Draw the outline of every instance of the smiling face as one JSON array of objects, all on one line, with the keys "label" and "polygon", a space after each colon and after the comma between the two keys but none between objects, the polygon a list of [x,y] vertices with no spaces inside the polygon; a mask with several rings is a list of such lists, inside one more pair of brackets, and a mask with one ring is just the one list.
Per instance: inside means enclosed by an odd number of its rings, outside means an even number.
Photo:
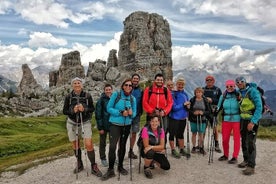
[{"label": "smiling face", "polygon": [[81,90],[82,92],[83,85],[81,81],[77,80],[76,80],[72,82],[72,87],[74,91],[76,94],[80,94]]},{"label": "smiling face", "polygon": [[104,88],[104,92],[106,96],[110,97],[112,93],[112,91],[113,91],[111,86],[108,86]]},{"label": "smiling face", "polygon": [[126,81],[123,85],[123,90],[127,93],[131,93],[132,89],[132,82],[130,81]]},{"label": "smiling face", "polygon": [[157,87],[162,87],[163,85],[164,80],[163,77],[159,76],[157,78],[156,76],[155,83]]},{"label": "smiling face", "polygon": [[159,118],[156,116],[154,117],[152,117],[150,122],[151,128],[152,130],[156,130],[160,124]]},{"label": "smiling face", "polygon": [[139,83],[140,79],[139,76],[135,75],[132,77],[132,81],[133,87],[137,87]]}]

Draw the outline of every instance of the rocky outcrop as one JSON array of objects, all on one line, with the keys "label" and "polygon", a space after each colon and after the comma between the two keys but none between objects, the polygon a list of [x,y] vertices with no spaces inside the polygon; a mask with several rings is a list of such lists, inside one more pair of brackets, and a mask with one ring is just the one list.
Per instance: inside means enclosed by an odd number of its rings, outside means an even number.
[{"label": "rocky outcrop", "polygon": [[110,49],[108,60],[107,65],[108,69],[110,67],[117,67],[118,65],[117,50],[113,49],[111,51]]},{"label": "rocky outcrop", "polygon": [[28,65],[27,64],[23,64],[22,67],[22,74],[23,72],[22,78],[19,85],[17,89],[17,93],[24,97],[28,98],[38,96],[44,93],[44,91],[41,86],[41,85],[38,84],[31,71]]},{"label": "rocky outcrop", "polygon": [[56,86],[57,85],[58,75],[59,77],[59,72],[60,71],[57,70],[49,72],[49,87]]},{"label": "rocky outcrop", "polygon": [[169,24],[167,20],[163,19],[163,17],[155,13],[151,14],[144,12],[139,11],[131,14],[125,19],[124,24],[124,30],[120,38],[119,50],[118,55],[118,62],[119,70],[126,71],[130,71],[139,73],[144,79],[152,79],[156,73],[163,73],[166,79],[172,79],[173,76],[172,71],[172,59],[171,55],[172,51],[171,48],[172,44],[171,39],[171,34]]},{"label": "rocky outcrop", "polygon": [[105,80],[105,75],[107,70],[106,61],[104,61],[99,59],[94,62],[95,63],[89,62],[89,65],[87,73],[87,77],[91,78],[93,80],[97,81],[101,81]]},{"label": "rocky outcrop", "polygon": [[84,68],[81,64],[80,54],[79,51],[75,51],[65,54],[62,55],[61,64],[61,65],[59,68],[58,74],[58,78],[56,84],[56,86],[62,86],[68,84],[70,84],[72,78],[77,77],[83,78],[85,77],[85,73]]}]

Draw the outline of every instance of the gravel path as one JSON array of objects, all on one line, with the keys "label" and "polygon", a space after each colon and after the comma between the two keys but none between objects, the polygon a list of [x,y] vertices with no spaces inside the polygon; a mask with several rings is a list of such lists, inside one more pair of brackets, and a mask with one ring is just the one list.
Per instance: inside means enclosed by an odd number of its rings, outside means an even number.
[{"label": "gravel path", "polygon": [[[231,165],[226,162],[219,162],[217,159],[223,154],[214,153],[214,162],[209,165],[208,162],[208,154],[204,156],[197,154],[192,154],[192,157],[188,161],[184,156],[180,159],[176,159],[172,157],[168,149],[168,157],[171,164],[171,169],[168,171],[164,171],[157,168],[153,170],[154,179],[146,179],[143,173],[142,165],[140,175],[138,172],[138,159],[133,160],[133,179],[131,183],[144,184],[148,183],[169,184],[183,183],[194,184],[223,184],[225,183],[230,184],[234,183],[249,184],[271,184],[276,182],[276,142],[257,139],[257,165],[255,169],[255,174],[251,176],[246,176],[242,175],[242,169],[238,168],[237,165]],[[75,158],[73,157],[60,159],[35,167],[29,170],[24,174],[17,177],[11,177],[12,173],[4,173],[0,179],[0,183],[21,184],[66,184],[73,183],[77,184],[104,183],[130,183],[130,176],[121,176],[120,181],[117,180],[117,172],[115,177],[103,182],[100,179],[93,175],[86,176],[86,171],[79,172],[79,178],[77,181],[75,176],[72,172],[75,162]],[[129,171],[129,160],[125,158],[125,168]],[[108,169],[100,166],[100,168],[104,173]],[[242,162],[242,154],[241,152],[238,161]],[[96,150],[97,155],[98,157],[98,150]],[[97,161],[99,162],[99,158],[97,157]],[[230,147],[230,154],[232,150]]]}]

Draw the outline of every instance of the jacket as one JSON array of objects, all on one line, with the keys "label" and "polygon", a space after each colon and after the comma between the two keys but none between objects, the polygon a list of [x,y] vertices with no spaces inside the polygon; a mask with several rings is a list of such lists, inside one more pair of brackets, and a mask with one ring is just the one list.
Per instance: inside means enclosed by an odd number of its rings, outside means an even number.
[{"label": "jacket", "polygon": [[98,130],[102,130],[109,131],[109,119],[110,115],[107,111],[107,105],[110,99],[110,97],[106,96],[105,93],[102,93],[100,98],[97,102],[96,104],[95,117],[97,125]]},{"label": "jacket", "polygon": [[209,89],[206,85],[204,88],[203,86],[204,92],[204,96],[207,97],[211,98],[212,100],[212,104],[210,105],[215,106],[218,104],[219,99],[222,94],[221,89],[216,86],[214,86],[210,88]]},{"label": "jacket", "polygon": [[173,103],[173,105],[169,117],[176,120],[184,120],[187,116],[188,118],[188,113],[184,105],[185,102],[189,101],[189,99],[187,93],[184,90],[180,91],[172,91]]},{"label": "jacket", "polygon": [[136,99],[136,109],[137,107],[136,114],[137,116],[141,116],[143,112],[142,103],[143,93],[142,89],[138,86],[139,87],[135,87],[132,92],[132,94]]},{"label": "jacket", "polygon": [[79,115],[79,113],[74,113],[73,108],[79,103],[81,103],[82,104],[84,108],[84,112],[82,112],[82,121],[84,122],[91,120],[93,111],[94,113],[95,108],[94,108],[92,96],[89,93],[82,91],[78,97],[74,92],[75,91],[71,91],[71,93],[70,93],[65,97],[63,109],[63,114],[67,115],[71,120],[78,124],[82,123],[81,122]]},{"label": "jacket", "polygon": [[[252,123],[257,124],[259,123],[257,122],[261,119],[262,115],[262,103],[261,96],[258,90],[257,89],[257,84],[255,83],[247,83],[246,86],[246,88],[244,89],[239,90],[239,91],[241,94],[242,98],[240,104],[241,118],[246,120],[250,120]],[[242,117],[243,111],[243,102],[247,97],[253,102],[254,106],[255,106],[250,115],[248,118],[244,118]]]},{"label": "jacket", "polygon": [[144,90],[143,99],[143,107],[145,111],[149,114],[152,114],[155,110],[156,109],[162,109],[165,113],[165,115],[168,115],[170,113],[173,103],[172,94],[171,96],[170,90],[167,90],[167,100],[164,91],[164,87],[158,87],[153,83],[151,95],[149,97],[149,91],[150,87],[148,87]]},{"label": "jacket", "polygon": [[219,109],[218,113],[221,109],[223,110],[222,117],[223,115],[223,120],[229,122],[240,122],[240,115],[239,108],[240,108],[238,99],[237,98],[236,93],[234,92],[228,93],[230,92],[226,92],[226,94],[220,96],[218,104],[217,109]]},{"label": "jacket", "polygon": [[[210,104],[206,98],[204,97],[203,96],[203,100],[205,108],[205,109],[202,116],[201,117],[202,123],[206,123],[207,118],[211,123],[213,121],[212,112],[212,110]],[[189,112],[189,120],[192,122],[197,122],[197,115],[194,115],[194,111],[199,109],[194,109],[195,99],[196,101],[195,96],[191,98],[190,101],[191,102]]]},{"label": "jacket", "polygon": [[[130,125],[132,120],[136,115],[136,99],[132,95],[126,96],[123,91],[124,90],[121,90],[117,92],[113,92],[107,105],[107,112],[111,114],[110,115],[109,122],[116,125],[121,126],[123,126]],[[133,113],[132,112],[132,116],[128,116],[126,117],[122,116],[121,111],[123,111],[129,108],[131,108]],[[118,93],[121,93],[121,98],[117,101],[119,102],[115,103]],[[131,103],[131,99],[132,97],[133,103]]]}]

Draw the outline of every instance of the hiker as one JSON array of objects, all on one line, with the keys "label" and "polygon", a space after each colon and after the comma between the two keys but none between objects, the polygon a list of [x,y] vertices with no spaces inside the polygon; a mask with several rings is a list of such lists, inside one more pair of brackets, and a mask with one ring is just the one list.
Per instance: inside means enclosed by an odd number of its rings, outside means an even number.
[{"label": "hiker", "polygon": [[191,153],[195,153],[197,152],[196,143],[196,139],[198,133],[198,141],[199,153],[205,155],[206,153],[203,146],[203,135],[205,132],[207,124],[207,120],[212,118],[211,117],[212,111],[210,104],[207,99],[203,95],[204,91],[201,87],[197,87],[194,91],[195,96],[190,99],[190,104],[186,104],[189,111],[189,119],[191,128],[192,136],[192,141],[193,147]]},{"label": "hiker", "polygon": [[[211,75],[207,75],[205,79],[206,85],[207,86],[203,87],[204,91],[204,96],[209,100],[207,101],[211,104],[212,112],[213,114],[217,106],[219,99],[222,94],[221,89],[213,84],[215,84],[215,77]],[[215,151],[219,153],[221,153],[222,152],[219,146],[219,139],[217,126],[215,126],[214,129],[215,147]],[[209,121],[211,125],[213,124],[212,120]],[[204,136],[205,138],[205,133]]]},{"label": "hiker", "polygon": [[243,172],[244,175],[250,175],[254,174],[255,170],[256,160],[256,141],[259,123],[258,123],[262,115],[262,103],[261,96],[257,88],[256,83],[247,83],[245,78],[241,76],[236,78],[236,84],[239,89],[241,95],[240,110],[241,121],[240,119],[240,127],[242,148],[243,156],[243,162],[237,165],[240,168],[247,168]]},{"label": "hiker", "polygon": [[108,156],[109,166],[107,172],[102,176],[102,180],[106,180],[110,178],[115,176],[114,167],[116,156],[116,148],[118,143],[118,170],[119,174],[126,175],[128,174],[128,171],[123,167],[123,163],[126,150],[126,144],[130,131],[132,119],[136,116],[136,98],[131,95],[132,89],[132,79],[125,79],[121,86],[121,90],[113,92],[107,105],[107,110],[110,115],[109,121],[110,123],[110,128],[109,151]]},{"label": "hiker", "polygon": [[161,126],[164,129],[165,133],[165,147],[166,145],[166,137],[167,133],[168,123],[167,117],[171,110],[173,103],[172,96],[169,90],[165,87],[164,86],[164,79],[163,74],[159,73],[157,75],[156,73],[152,86],[147,87],[144,91],[142,105],[143,103],[143,108],[147,114],[147,123],[148,123],[153,113],[155,113],[160,116]]},{"label": "hiker", "polygon": [[166,87],[171,91],[174,91],[174,82],[172,80],[168,80],[166,83]]},{"label": "hiker", "polygon": [[99,144],[99,153],[101,161],[102,166],[106,167],[108,166],[106,154],[106,142],[107,134],[109,134],[109,119],[110,115],[107,111],[107,108],[106,108],[111,96],[113,89],[112,85],[108,84],[105,84],[104,89],[104,91],[99,99],[96,104],[95,117],[97,125],[97,128],[99,132],[100,143]]},{"label": "hiker", "polygon": [[133,118],[131,126],[131,135],[130,141],[131,139],[130,146],[128,156],[128,158],[137,159],[138,157],[138,156],[134,154],[133,149],[136,139],[136,136],[140,129],[140,118],[143,112],[142,103],[143,92],[139,85],[140,77],[140,75],[136,73],[132,75],[132,83],[133,87],[132,94],[136,99],[136,108],[137,108],[136,112],[136,116]]},{"label": "hiker", "polygon": [[[222,110],[222,135],[223,155],[217,160],[221,161],[225,161],[228,160],[229,165],[230,164],[236,164],[237,162],[238,157],[240,149],[240,123],[239,104],[240,96],[238,92],[236,91],[235,86],[235,81],[233,80],[227,80],[225,83],[226,89],[224,93],[220,97],[215,115],[215,116],[220,112],[218,111]],[[232,130],[233,132],[233,149],[232,157],[229,161],[228,159],[229,155],[229,145],[230,137]]]},{"label": "hiker", "polygon": [[144,173],[146,177],[150,179],[153,177],[150,167],[151,166],[153,162],[158,165],[161,169],[168,170],[170,169],[170,164],[166,156],[165,155],[165,151],[164,147],[165,143],[165,134],[163,128],[160,127],[160,116],[156,114],[153,114],[150,118],[150,123],[143,128],[142,131],[141,136],[143,144],[143,149],[141,149],[141,155],[144,159]]},{"label": "hiker", "polygon": [[[189,100],[188,95],[184,90],[185,82],[184,78],[179,78],[176,82],[176,91],[173,91],[172,94],[173,100],[173,104],[172,109],[169,115],[169,123],[168,127],[169,133],[169,143],[171,148],[172,156],[176,158],[180,158],[181,155],[186,157],[187,153],[184,150],[184,132],[186,125],[186,118],[188,117],[188,113],[185,107],[187,105],[190,103]],[[178,144],[180,151],[179,153],[175,148],[174,141],[174,137],[178,142]]]},{"label": "hiker", "polygon": [[102,174],[97,165],[95,161],[95,153],[92,138],[91,122],[92,114],[94,110],[93,100],[91,95],[83,90],[83,80],[77,77],[72,79],[71,83],[73,90],[65,98],[63,109],[63,114],[67,115],[67,124],[66,124],[69,140],[72,144],[75,155],[77,159],[77,167],[73,170],[76,174],[84,169],[82,158],[82,152],[81,152],[79,136],[77,135],[81,135],[84,141],[85,146],[87,153],[87,155],[91,163],[91,173],[101,178]]}]

